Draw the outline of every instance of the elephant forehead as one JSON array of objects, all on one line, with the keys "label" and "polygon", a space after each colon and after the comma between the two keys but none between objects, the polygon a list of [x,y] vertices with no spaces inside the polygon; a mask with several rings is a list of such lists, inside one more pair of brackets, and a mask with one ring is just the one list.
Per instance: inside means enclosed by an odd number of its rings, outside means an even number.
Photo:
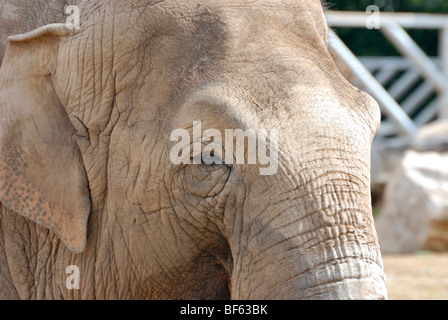
[{"label": "elephant forehead", "polygon": [[[337,92],[335,89],[328,86],[315,86],[313,87],[300,85],[293,88],[292,100],[296,105],[295,109],[289,112],[295,123],[294,128],[300,128],[301,132],[310,136],[319,136],[324,135],[330,137],[339,137],[342,141],[346,141],[352,144],[358,144],[364,148],[369,146],[374,132],[377,126],[376,112],[379,114],[378,106],[372,98],[363,92],[353,90],[345,93]],[[372,117],[361,117],[359,112],[372,113]]]},{"label": "elephant forehead", "polygon": [[[195,39],[186,39],[190,42],[207,42],[219,37],[220,41],[231,39],[235,41],[234,45],[244,45],[248,41],[253,41],[263,38],[268,38],[271,43],[288,34],[298,37],[303,40],[315,40],[317,36],[323,39],[327,37],[327,29],[322,7],[319,0],[293,0],[281,1],[277,0],[235,1],[207,0],[198,2],[190,0],[176,1],[172,0],[158,1],[137,0],[130,2],[117,2],[113,11],[115,30],[117,34],[115,40],[127,42],[130,46],[122,46],[121,50],[132,50],[137,44],[139,48],[147,46],[152,39],[162,36],[166,36],[183,39],[193,33],[200,35]],[[184,55],[188,52],[188,47],[182,49]]]},{"label": "elephant forehead", "polygon": [[350,114],[346,104],[337,97],[332,90],[327,88],[321,87],[316,87],[311,89],[306,88],[305,92],[308,91],[306,96],[306,100],[309,100],[311,106],[316,111],[317,118],[321,121],[325,121],[325,119],[330,119],[333,123],[339,124],[346,125]]}]

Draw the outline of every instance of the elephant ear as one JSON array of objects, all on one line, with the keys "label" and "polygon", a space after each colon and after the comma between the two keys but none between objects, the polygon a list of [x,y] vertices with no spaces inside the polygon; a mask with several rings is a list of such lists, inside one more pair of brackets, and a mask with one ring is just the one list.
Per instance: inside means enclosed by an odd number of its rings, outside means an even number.
[{"label": "elephant ear", "polygon": [[10,37],[4,61],[0,70],[0,202],[9,209],[53,231],[70,250],[76,253],[82,252],[86,246],[88,216],[90,212],[90,198],[87,178],[80,151],[75,139],[75,131],[64,108],[55,91],[52,80],[55,69],[60,42],[69,31],[63,24],[57,24],[44,27],[23,35]]}]

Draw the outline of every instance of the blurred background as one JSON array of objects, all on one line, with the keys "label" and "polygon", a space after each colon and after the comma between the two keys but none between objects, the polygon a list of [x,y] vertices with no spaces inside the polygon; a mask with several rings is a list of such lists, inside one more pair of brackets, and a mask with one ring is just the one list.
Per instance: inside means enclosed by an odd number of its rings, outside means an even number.
[{"label": "blurred background", "polygon": [[[335,59],[348,80],[360,88],[372,94],[379,103],[382,110],[382,124],[372,147],[372,202],[375,221],[384,262],[390,299],[448,299],[448,0],[334,0],[327,3],[328,13],[327,18],[337,38],[333,45]],[[367,28],[365,22],[372,18],[371,5],[377,5],[380,25],[376,28]]]},{"label": "blurred background", "polygon": [[[365,12],[367,7],[371,5],[377,5],[381,12],[404,12],[427,13],[448,13],[448,0],[359,0],[355,1],[351,0],[333,0],[327,2],[327,6],[330,10],[347,11],[361,11]],[[398,52],[381,34],[379,30],[369,30],[370,31],[367,35],[364,30],[352,28],[337,28],[339,35],[344,42],[348,44],[354,53],[361,56],[401,56]],[[431,56],[437,56],[438,52],[438,30],[416,30],[408,30],[413,39],[417,42],[426,53]]]}]

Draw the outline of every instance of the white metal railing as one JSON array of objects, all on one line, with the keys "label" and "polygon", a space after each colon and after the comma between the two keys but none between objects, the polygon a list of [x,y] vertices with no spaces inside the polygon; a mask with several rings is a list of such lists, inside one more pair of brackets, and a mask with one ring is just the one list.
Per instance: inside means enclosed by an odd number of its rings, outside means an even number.
[{"label": "white metal railing", "polygon": [[[378,80],[371,73],[368,69],[349,49],[337,36],[334,32],[330,30],[330,45],[332,49],[347,65],[358,79],[378,101],[384,113],[404,135],[413,137],[419,126],[425,123],[425,119],[429,121],[431,113],[436,114],[438,118],[448,118],[448,15],[438,14],[406,13],[380,13],[379,20],[379,29],[390,42],[412,65],[428,83],[420,93],[428,93],[431,86],[438,95],[437,106],[431,104],[430,111],[425,112],[423,117],[413,122],[408,114],[416,107],[408,106],[404,108],[397,103],[396,98],[400,88],[395,87],[394,91],[390,88],[388,92]],[[435,60],[427,56],[403,28],[426,29],[439,29],[439,57]],[[328,11],[326,14],[329,27],[343,27],[366,28],[370,13],[357,12]],[[409,73],[403,81],[411,81],[415,74]],[[382,76],[387,77],[387,70],[383,68],[384,72]],[[414,95],[417,100],[419,91]]]},{"label": "white metal railing", "polygon": [[[439,105],[440,105],[437,92],[431,84],[423,79],[419,71],[413,65],[410,61],[402,57],[358,57],[362,63],[375,77],[378,82],[387,90],[391,97],[399,103],[408,116],[412,118],[416,126],[419,127],[438,118]],[[386,137],[396,135],[396,127],[386,119],[382,122],[381,130],[377,133],[381,137]],[[438,58],[431,58],[434,64],[439,65]]]}]

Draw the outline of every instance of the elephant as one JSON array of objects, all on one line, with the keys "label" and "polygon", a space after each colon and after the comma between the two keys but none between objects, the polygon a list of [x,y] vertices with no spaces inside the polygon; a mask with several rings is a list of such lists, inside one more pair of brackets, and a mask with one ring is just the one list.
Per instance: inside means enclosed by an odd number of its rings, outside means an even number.
[{"label": "elephant", "polygon": [[[0,299],[165,300],[212,299],[259,300],[308,299],[387,299],[384,270],[372,214],[370,188],[370,148],[381,118],[378,104],[369,95],[350,84],[340,72],[330,54],[324,8],[319,0],[266,0],[246,1],[200,0],[104,0],[54,1],[30,1],[41,4],[18,12],[38,18],[25,25],[15,24],[24,31],[9,35],[0,73]],[[243,132],[278,132],[277,142],[268,151],[278,156],[274,172],[261,174],[266,162],[230,161],[235,155],[226,147],[221,155],[216,147],[225,144],[216,134],[238,129]],[[172,161],[173,147],[182,142],[171,137],[177,129],[190,134],[197,129],[200,122],[200,139],[185,142],[187,160],[194,159],[213,143],[212,161]],[[76,5],[80,14],[80,28],[68,28],[64,11],[67,5]],[[250,134],[243,136],[243,160],[249,156]],[[46,17],[49,4],[53,13]],[[19,6],[28,1],[13,1]],[[233,143],[233,135],[225,143]]]}]

